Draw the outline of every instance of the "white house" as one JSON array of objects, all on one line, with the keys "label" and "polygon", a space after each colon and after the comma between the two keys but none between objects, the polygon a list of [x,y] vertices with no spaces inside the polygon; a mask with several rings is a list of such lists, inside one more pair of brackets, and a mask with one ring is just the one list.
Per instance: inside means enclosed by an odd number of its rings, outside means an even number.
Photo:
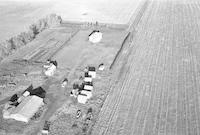
[{"label": "white house", "polygon": [[78,102],[84,104],[86,103],[88,98],[86,94],[84,94],[80,93],[77,98]]},{"label": "white house", "polygon": [[25,97],[23,101],[11,112],[10,113],[9,118],[14,119],[18,121],[26,122],[27,123],[30,119],[38,110],[43,104],[44,106],[43,100],[44,99],[37,96],[27,96],[29,97]]},{"label": "white house", "polygon": [[55,65],[51,63],[49,67],[46,69],[45,74],[47,76],[53,76],[56,70],[56,66]]}]

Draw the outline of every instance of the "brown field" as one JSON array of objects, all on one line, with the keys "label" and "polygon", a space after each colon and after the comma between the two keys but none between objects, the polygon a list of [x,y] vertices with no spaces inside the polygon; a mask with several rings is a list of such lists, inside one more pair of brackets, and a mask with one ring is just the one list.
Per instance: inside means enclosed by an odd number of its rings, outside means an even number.
[{"label": "brown field", "polygon": [[[117,84],[112,87],[101,110],[99,117],[94,127],[92,134],[97,135],[164,135],[200,135],[200,117],[199,77],[200,73],[199,60],[199,39],[200,34],[199,19],[200,3],[197,1],[174,1],[170,0],[160,1],[154,0],[156,1],[150,1],[148,8],[145,13],[136,30],[137,32],[129,49],[131,52],[123,69],[122,74]],[[116,74],[119,72],[117,69]]]}]

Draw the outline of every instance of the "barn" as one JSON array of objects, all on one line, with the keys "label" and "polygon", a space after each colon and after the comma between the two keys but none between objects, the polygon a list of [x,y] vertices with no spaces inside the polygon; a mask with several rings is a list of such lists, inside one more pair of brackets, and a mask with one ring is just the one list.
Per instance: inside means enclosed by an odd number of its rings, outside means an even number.
[{"label": "barn", "polygon": [[28,123],[28,122],[30,119],[38,110],[44,103],[43,102],[43,98],[41,98],[37,96],[33,95],[34,96],[29,96],[24,98],[20,104],[10,113],[9,118]]}]

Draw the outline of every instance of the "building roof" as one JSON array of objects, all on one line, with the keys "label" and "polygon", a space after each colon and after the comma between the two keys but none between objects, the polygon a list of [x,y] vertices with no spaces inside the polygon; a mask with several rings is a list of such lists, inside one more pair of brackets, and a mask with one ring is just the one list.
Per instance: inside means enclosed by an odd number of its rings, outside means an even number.
[{"label": "building roof", "polygon": [[88,96],[85,94],[80,93],[77,98],[78,102],[84,104],[87,102]]},{"label": "building roof", "polygon": [[93,86],[93,83],[91,82],[85,82],[82,84],[87,85]]},{"label": "building roof", "polygon": [[31,117],[38,111],[39,107],[41,107],[44,103],[43,104],[43,99],[37,96],[27,96],[29,97],[25,97],[24,99],[11,113],[10,117],[14,119],[19,121],[28,122]]},{"label": "building roof", "polygon": [[29,89],[25,90],[30,92],[30,95],[35,95],[41,98],[45,98],[46,92],[42,87],[38,87],[34,89]]},{"label": "building roof", "polygon": [[18,97],[19,98],[17,94],[14,94],[10,99],[9,101],[13,102],[17,101]]},{"label": "building roof", "polygon": [[92,77],[85,77],[84,80],[84,82],[92,82]]},{"label": "building roof", "polygon": [[32,84],[25,90],[24,89],[23,95],[26,91],[30,91],[33,90],[33,85]]},{"label": "building roof", "polygon": [[87,90],[93,90],[93,86],[88,85],[84,85],[84,89]]},{"label": "building roof", "polygon": [[90,77],[92,76],[87,73],[89,72],[85,72],[85,77]]},{"label": "building roof", "polygon": [[91,75],[92,78],[96,78],[96,72],[94,71],[88,71],[88,74]]},{"label": "building roof", "polygon": [[97,32],[97,33],[101,31],[97,30],[94,30],[88,35],[90,36],[96,32]]},{"label": "building roof", "polygon": [[86,98],[89,99],[92,97],[92,92],[89,90],[84,90],[86,89],[82,90],[80,94],[83,94],[87,96]]},{"label": "building roof", "polygon": [[95,71],[97,69],[94,67],[88,67],[88,71]]},{"label": "building roof", "polygon": [[50,61],[50,63],[51,63],[57,67],[58,66],[57,61]]}]

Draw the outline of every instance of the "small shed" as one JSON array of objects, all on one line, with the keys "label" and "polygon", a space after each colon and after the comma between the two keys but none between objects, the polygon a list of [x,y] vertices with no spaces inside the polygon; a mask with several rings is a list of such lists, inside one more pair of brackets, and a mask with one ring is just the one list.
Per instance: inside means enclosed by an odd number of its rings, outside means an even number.
[{"label": "small shed", "polygon": [[94,67],[89,66],[88,69],[88,71],[96,71],[96,68]]},{"label": "small shed", "polygon": [[89,74],[92,78],[96,78],[96,68],[94,67],[88,67],[88,76]]},{"label": "small shed", "polygon": [[84,85],[84,89],[87,90],[91,90],[92,91],[93,90],[93,86],[89,85]]},{"label": "small shed", "polygon": [[84,82],[92,82],[92,77],[85,77],[84,80]]},{"label": "small shed", "polygon": [[92,91],[90,90],[83,89],[81,92],[81,94],[83,94],[87,95],[87,99],[90,99],[92,96]]},{"label": "small shed", "polygon": [[93,82],[84,82],[83,85],[88,85],[93,86]]},{"label": "small shed", "polygon": [[89,35],[89,41],[93,43],[97,43],[101,41],[103,36],[103,35],[99,30],[96,30],[92,31]]},{"label": "small shed", "polygon": [[87,70],[84,75],[86,76],[84,77],[90,77],[92,76],[88,74],[88,68]]},{"label": "small shed", "polygon": [[101,63],[98,68],[101,72],[102,71],[105,69],[105,65],[102,63]]},{"label": "small shed", "polygon": [[80,93],[77,98],[78,102],[84,104],[87,102],[88,96],[86,94]]}]

